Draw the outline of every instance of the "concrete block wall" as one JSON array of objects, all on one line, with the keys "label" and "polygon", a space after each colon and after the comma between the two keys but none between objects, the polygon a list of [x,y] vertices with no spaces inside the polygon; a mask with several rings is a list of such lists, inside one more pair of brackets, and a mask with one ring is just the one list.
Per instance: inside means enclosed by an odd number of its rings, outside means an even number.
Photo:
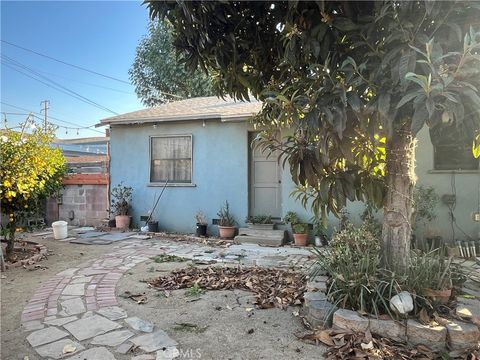
[{"label": "concrete block wall", "polygon": [[66,185],[62,192],[62,200],[58,212],[58,219],[66,221],[71,225],[80,226],[99,226],[108,214],[107,210],[109,206],[108,201],[108,196],[107,185]]}]

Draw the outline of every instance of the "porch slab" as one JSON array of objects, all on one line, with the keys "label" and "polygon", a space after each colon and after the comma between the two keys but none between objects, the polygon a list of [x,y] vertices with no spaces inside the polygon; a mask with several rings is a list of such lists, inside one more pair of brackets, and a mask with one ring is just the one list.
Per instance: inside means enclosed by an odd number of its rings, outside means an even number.
[{"label": "porch slab", "polygon": [[240,243],[247,243],[260,245],[267,246],[282,246],[285,241],[285,230],[256,230],[248,228],[239,228],[239,235],[236,236],[234,240]]}]

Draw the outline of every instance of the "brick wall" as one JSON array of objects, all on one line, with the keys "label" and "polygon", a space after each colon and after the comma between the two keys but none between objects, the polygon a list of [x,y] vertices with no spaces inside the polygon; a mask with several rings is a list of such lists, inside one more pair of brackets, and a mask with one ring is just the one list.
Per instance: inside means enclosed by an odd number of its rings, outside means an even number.
[{"label": "brick wall", "polygon": [[58,206],[58,219],[66,221],[71,225],[82,226],[97,226],[101,225],[102,220],[108,216],[107,210],[109,206],[108,201],[108,188],[106,184],[67,184],[62,191],[62,197],[61,202]]}]

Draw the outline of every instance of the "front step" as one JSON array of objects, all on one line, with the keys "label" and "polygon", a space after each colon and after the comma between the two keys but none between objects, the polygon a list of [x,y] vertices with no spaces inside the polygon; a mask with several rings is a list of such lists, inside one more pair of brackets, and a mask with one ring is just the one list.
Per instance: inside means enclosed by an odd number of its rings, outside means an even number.
[{"label": "front step", "polygon": [[286,231],[284,230],[258,230],[247,228],[239,228],[239,235],[236,236],[234,240],[240,243],[251,243],[260,245],[271,246],[281,246],[285,243]]}]

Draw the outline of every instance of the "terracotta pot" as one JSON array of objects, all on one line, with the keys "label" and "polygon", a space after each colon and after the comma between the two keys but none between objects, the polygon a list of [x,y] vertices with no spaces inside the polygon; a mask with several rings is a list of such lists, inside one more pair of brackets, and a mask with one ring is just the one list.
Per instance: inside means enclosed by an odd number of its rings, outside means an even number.
[{"label": "terracotta pot", "polygon": [[299,234],[295,233],[293,234],[294,240],[294,242],[296,246],[307,246],[308,234]]},{"label": "terracotta pot", "polygon": [[425,295],[430,298],[443,304],[446,304],[450,298],[452,289],[437,290],[429,289],[425,289]]},{"label": "terracotta pot", "polygon": [[220,226],[220,225],[218,226],[219,232],[219,237],[222,238],[231,239],[234,237],[236,228],[234,227],[224,226]]},{"label": "terracotta pot", "polygon": [[127,215],[117,215],[116,217],[115,215],[116,228],[127,229],[128,229],[130,225],[131,217]]}]

